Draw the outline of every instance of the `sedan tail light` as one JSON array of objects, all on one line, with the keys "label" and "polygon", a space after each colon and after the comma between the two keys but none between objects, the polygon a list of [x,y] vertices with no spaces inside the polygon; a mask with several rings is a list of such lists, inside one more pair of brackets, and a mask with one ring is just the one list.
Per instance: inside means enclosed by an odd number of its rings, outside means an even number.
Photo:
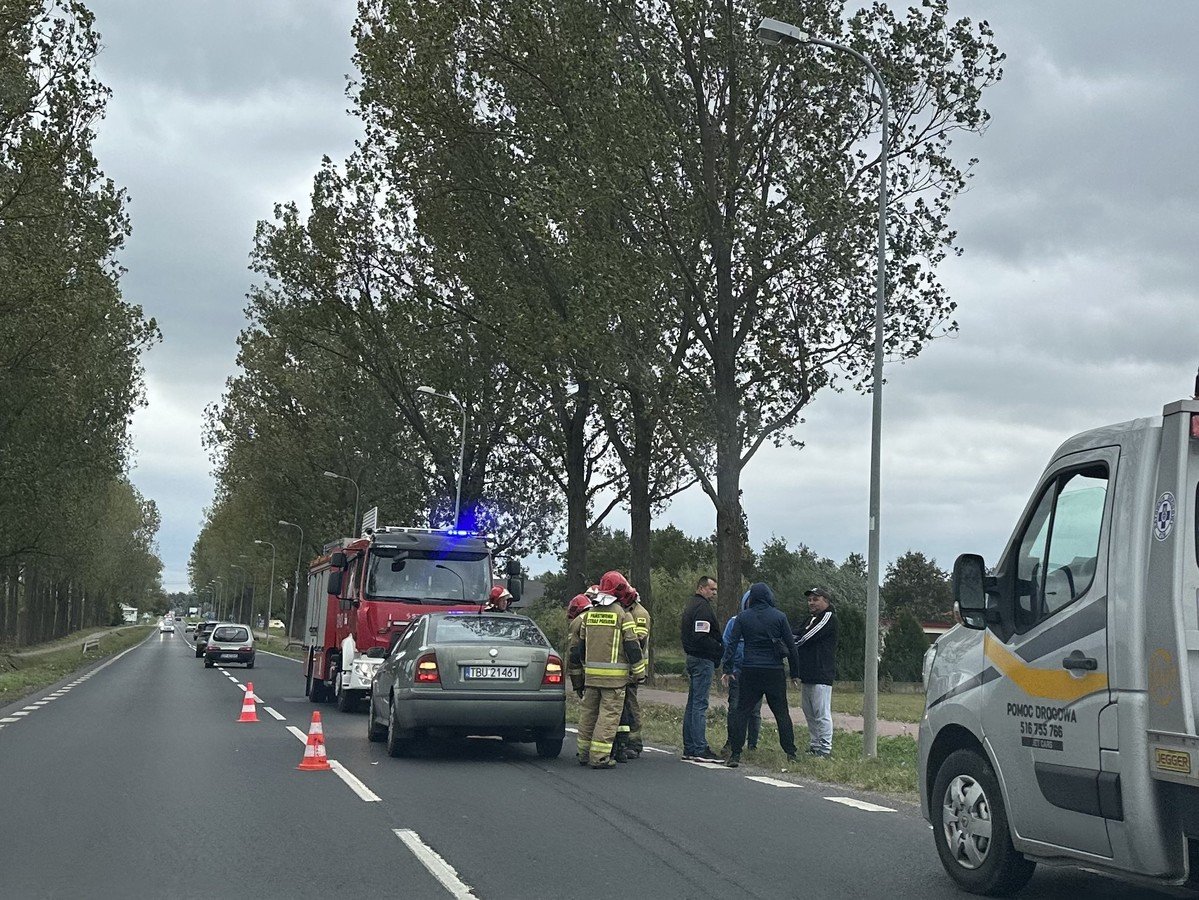
[{"label": "sedan tail light", "polygon": [[248,646],[244,646],[239,648],[240,651],[248,651],[252,650],[252,647]]},{"label": "sedan tail light", "polygon": [[420,657],[417,662],[415,680],[418,683],[440,683],[440,677],[435,654],[429,653]]},{"label": "sedan tail light", "polygon": [[547,661],[545,671],[542,682],[543,685],[557,685],[563,683],[563,677],[562,662],[561,658],[553,654],[549,654]]}]

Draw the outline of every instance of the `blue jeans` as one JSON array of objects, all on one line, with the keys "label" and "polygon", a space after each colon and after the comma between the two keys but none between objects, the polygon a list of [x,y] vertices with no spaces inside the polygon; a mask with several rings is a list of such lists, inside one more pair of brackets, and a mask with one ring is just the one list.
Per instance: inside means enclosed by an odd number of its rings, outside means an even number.
[{"label": "blue jeans", "polygon": [[715,669],[715,662],[687,654],[686,659],[686,672],[689,678],[689,690],[683,720],[683,751],[685,755],[697,755],[710,750],[706,737],[706,717],[709,704],[709,693]]}]

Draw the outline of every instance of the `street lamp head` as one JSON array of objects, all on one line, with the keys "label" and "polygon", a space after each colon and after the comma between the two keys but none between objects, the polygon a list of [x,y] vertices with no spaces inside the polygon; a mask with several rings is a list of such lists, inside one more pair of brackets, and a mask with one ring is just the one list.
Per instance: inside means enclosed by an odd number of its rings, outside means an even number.
[{"label": "street lamp head", "polygon": [[435,389],[429,386],[420,386],[417,388],[417,392],[427,394],[436,394]]},{"label": "street lamp head", "polygon": [[282,525],[294,527],[299,527],[295,525],[296,524],[285,520],[278,520],[277,524]]},{"label": "street lamp head", "polygon": [[258,545],[267,545],[269,542],[262,540],[257,540],[257,539],[253,542]]},{"label": "street lamp head", "polygon": [[758,27],[757,32],[757,39],[763,44],[775,46],[783,44],[806,44],[809,40],[809,35],[792,25],[776,19],[764,17]]},{"label": "street lamp head", "polygon": [[323,472],[324,477],[337,478],[343,477],[336,473],[327,470]]}]

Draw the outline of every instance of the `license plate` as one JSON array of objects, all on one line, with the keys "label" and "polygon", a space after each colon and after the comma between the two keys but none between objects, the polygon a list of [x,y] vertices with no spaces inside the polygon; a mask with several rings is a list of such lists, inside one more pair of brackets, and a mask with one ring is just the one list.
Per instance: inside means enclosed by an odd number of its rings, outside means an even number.
[{"label": "license plate", "polygon": [[223,659],[227,659],[234,660],[238,658],[238,653],[223,653],[219,655]]},{"label": "license plate", "polygon": [[520,676],[520,668],[515,666],[469,666],[462,669],[464,679],[513,680],[518,680]]}]

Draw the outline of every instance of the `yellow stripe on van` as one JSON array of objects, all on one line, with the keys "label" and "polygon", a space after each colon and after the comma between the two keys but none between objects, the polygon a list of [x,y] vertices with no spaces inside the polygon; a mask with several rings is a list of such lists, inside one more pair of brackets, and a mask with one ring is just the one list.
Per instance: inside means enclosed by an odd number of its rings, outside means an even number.
[{"label": "yellow stripe on van", "polygon": [[1004,675],[1012,680],[1029,696],[1069,703],[1096,692],[1108,690],[1108,677],[1106,672],[1094,672],[1078,677],[1063,669],[1044,669],[1030,666],[991,637],[989,630],[984,636],[984,655]]}]

